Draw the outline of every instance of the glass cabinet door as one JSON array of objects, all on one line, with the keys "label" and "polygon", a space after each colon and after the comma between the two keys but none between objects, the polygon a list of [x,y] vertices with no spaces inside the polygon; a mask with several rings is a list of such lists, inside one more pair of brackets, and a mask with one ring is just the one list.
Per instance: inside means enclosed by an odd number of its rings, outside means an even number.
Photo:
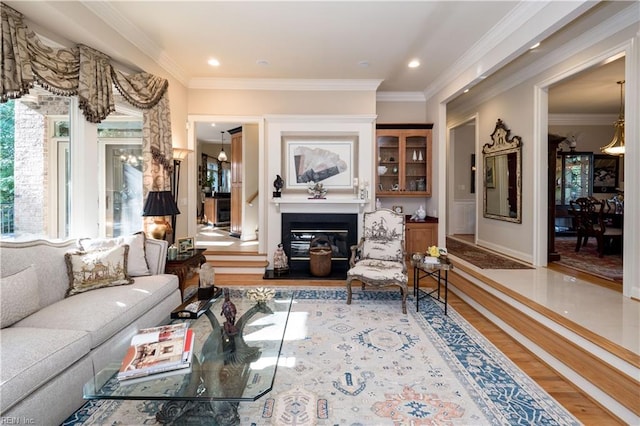
[{"label": "glass cabinet door", "polygon": [[426,191],[427,178],[426,173],[427,153],[426,149],[427,145],[427,138],[424,136],[416,136],[408,135],[405,140],[405,165],[404,186],[403,190],[410,192],[422,192]]},{"label": "glass cabinet door", "polygon": [[569,205],[571,201],[581,197],[588,197],[592,195],[593,191],[592,185],[593,169],[593,153],[589,152],[569,152],[567,153],[560,153],[557,160],[556,173],[556,205]]},{"label": "glass cabinet door", "polygon": [[400,161],[400,137],[397,135],[389,135],[379,134],[377,138],[378,159],[377,182],[377,193],[397,191],[400,189],[399,173]]}]

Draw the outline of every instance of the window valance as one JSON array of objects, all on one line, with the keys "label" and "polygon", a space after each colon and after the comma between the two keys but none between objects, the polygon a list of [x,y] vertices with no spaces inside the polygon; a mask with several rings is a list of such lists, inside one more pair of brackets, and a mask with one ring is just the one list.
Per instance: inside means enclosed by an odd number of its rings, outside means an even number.
[{"label": "window valance", "polygon": [[67,48],[56,48],[45,45],[36,34],[26,26],[22,14],[0,2],[2,49],[0,72],[0,102],[23,97],[37,83],[52,93],[63,96],[78,96],[79,106],[88,122],[99,123],[115,110],[113,86],[122,94],[126,101],[143,110],[143,151],[149,153],[154,164],[148,170],[154,174],[145,177],[145,190],[168,190],[170,186],[170,175],[172,171],[172,149],[170,111],[167,97],[168,80],[146,73],[127,75],[114,68],[109,57],[103,53],[84,45]]}]

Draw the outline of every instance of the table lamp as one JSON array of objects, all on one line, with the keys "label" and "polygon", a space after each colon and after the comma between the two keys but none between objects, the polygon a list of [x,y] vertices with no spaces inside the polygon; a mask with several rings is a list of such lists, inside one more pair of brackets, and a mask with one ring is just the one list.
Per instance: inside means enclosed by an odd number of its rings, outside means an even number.
[{"label": "table lamp", "polygon": [[151,238],[163,240],[167,234],[173,231],[170,223],[166,221],[165,216],[172,216],[180,213],[172,194],[171,191],[149,191],[143,210],[142,216],[150,216],[154,217],[154,223],[149,228],[148,233]]}]

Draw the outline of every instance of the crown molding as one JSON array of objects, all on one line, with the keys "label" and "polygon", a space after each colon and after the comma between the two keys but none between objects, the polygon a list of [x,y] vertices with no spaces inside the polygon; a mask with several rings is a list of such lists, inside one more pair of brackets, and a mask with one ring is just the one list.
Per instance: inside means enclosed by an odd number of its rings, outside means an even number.
[{"label": "crown molding", "polygon": [[[477,63],[497,46],[526,23],[535,15],[546,6],[547,2],[543,1],[537,1],[535,2],[521,2],[503,18],[488,32],[468,50],[448,69],[446,73],[441,74],[435,81],[424,90],[425,98],[429,99],[461,75],[468,69]],[[483,73],[488,70],[482,70]]]},{"label": "crown molding", "polygon": [[548,119],[548,125],[579,125],[583,126],[608,125],[613,126],[613,123],[617,121],[617,115],[613,114],[549,114]]},{"label": "crown molding", "polygon": [[[546,55],[541,59],[530,65],[493,84],[489,89],[474,97],[472,103],[469,108],[473,109],[478,105],[482,104],[522,83],[539,75],[551,68],[562,63],[568,58],[614,35],[623,29],[640,22],[640,4],[635,3],[605,21],[569,41]],[[621,45],[611,49],[603,56],[611,56],[622,49]],[[574,69],[566,72],[567,77],[579,71]],[[581,114],[581,116],[588,116],[588,114]],[[567,125],[576,123],[563,123]],[[613,120],[617,119],[617,115]]]},{"label": "crown molding", "polygon": [[147,37],[145,33],[141,31],[118,11],[113,6],[110,2],[102,1],[94,1],[84,0],[80,2],[104,22],[160,66],[179,81],[186,86],[188,82],[187,74],[183,68],[164,53],[163,49]]},{"label": "crown molding", "polygon": [[426,102],[425,92],[378,92],[376,95],[376,101],[379,102]]},{"label": "crown molding", "polygon": [[240,78],[196,78],[189,80],[188,89],[209,89],[232,90],[270,90],[293,91],[376,91],[383,80],[379,79],[262,79]]},{"label": "crown molding", "polygon": [[377,115],[364,114],[352,115],[334,115],[330,114],[326,115],[301,115],[279,114],[269,114],[264,116],[265,120],[272,123],[291,123],[295,122],[308,123],[322,123],[326,122],[331,123],[372,123],[377,119]]}]

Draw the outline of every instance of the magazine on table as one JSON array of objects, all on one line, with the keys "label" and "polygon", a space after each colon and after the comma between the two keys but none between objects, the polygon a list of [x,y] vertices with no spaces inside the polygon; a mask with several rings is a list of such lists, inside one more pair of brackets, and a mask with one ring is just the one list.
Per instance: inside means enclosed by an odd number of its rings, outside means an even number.
[{"label": "magazine on table", "polygon": [[168,371],[159,373],[155,373],[147,375],[133,377],[129,377],[125,379],[120,379],[119,381],[120,385],[132,385],[151,380],[156,380],[169,377],[174,377],[178,375],[184,375],[192,372],[192,368],[191,364],[187,367]]},{"label": "magazine on table", "polygon": [[177,370],[188,369],[191,364],[194,340],[192,331],[187,323],[182,323],[142,329],[132,338],[130,346],[123,360],[117,376],[118,380],[124,380],[152,375]]}]

